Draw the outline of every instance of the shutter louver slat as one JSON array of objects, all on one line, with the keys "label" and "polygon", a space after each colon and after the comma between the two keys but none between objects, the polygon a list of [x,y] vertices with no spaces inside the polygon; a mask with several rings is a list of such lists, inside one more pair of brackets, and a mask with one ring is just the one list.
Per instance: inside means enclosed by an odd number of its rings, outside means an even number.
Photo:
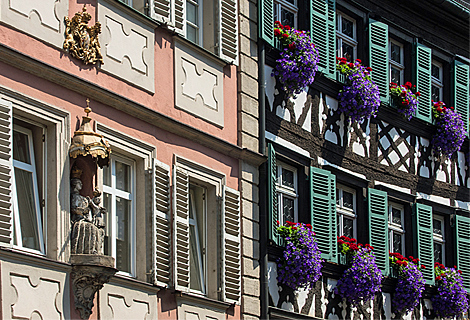
[{"label": "shutter louver slat", "polygon": [[185,0],[174,0],[172,10],[173,17],[172,18],[175,29],[175,31],[183,35],[184,37],[185,33],[185,14],[186,16],[185,7]]},{"label": "shutter louver slat", "polygon": [[369,188],[368,197],[369,223],[369,234],[370,244],[374,249],[374,254],[376,258],[376,263],[378,267],[386,277],[389,272],[388,228],[388,206],[387,193],[385,192]]},{"label": "shutter louver slat", "polygon": [[221,29],[219,33],[220,37],[219,41],[220,45],[219,48],[220,52],[219,54],[221,58],[231,63],[238,64],[238,20],[237,1],[229,0],[220,0],[219,4],[220,12],[220,25]]},{"label": "shutter louver slat", "polygon": [[415,48],[416,82],[417,89],[421,94],[418,106],[416,113],[416,117],[423,120],[428,122],[432,122],[431,95],[431,68],[432,56],[431,49],[421,44],[417,44]]},{"label": "shutter louver slat", "polygon": [[324,259],[335,262],[337,261],[336,238],[336,185],[335,176],[330,173],[329,171],[313,167],[311,167],[310,172],[311,206],[312,223],[316,236],[317,243]]},{"label": "shutter louver slat", "polygon": [[0,245],[7,246],[11,246],[12,242],[12,194],[11,190],[12,186],[12,129],[12,106],[10,102],[0,99]]},{"label": "shutter louver slat", "polygon": [[434,260],[433,237],[432,212],[432,208],[433,207],[417,203],[414,206],[414,217],[415,221],[414,225],[415,229],[415,245],[420,263],[427,268],[421,270],[426,283],[431,285],[434,284]]},{"label": "shutter louver slat", "polygon": [[334,78],[336,70],[336,32],[335,34],[336,23],[335,0],[310,0],[311,16],[310,22],[311,40],[315,45],[319,53],[319,71],[323,72],[327,77]]},{"label": "shutter louver slat", "polygon": [[268,231],[269,240],[270,238],[274,243],[279,245],[280,241],[279,236],[277,230],[277,221],[279,220],[278,211],[278,202],[276,189],[277,173],[276,156],[274,148],[272,144],[268,144],[268,167],[267,171],[268,179],[268,226],[269,230]]},{"label": "shutter louver slat", "polygon": [[189,180],[187,172],[175,166],[173,172],[174,208],[173,226],[174,234],[173,246],[174,250],[173,258],[174,272],[174,286],[176,290],[185,291],[189,291],[189,287],[190,281],[189,276],[190,272],[189,259]]},{"label": "shutter louver slat", "polygon": [[465,126],[465,130],[468,135],[469,129],[469,120],[470,89],[469,84],[470,70],[469,66],[458,61],[454,61],[453,76],[453,92],[452,103],[456,110],[461,116]]},{"label": "shutter louver slat", "polygon": [[153,185],[153,199],[154,221],[155,225],[154,232],[154,240],[153,242],[155,246],[154,253],[154,260],[155,264],[153,272],[154,272],[154,283],[160,286],[168,286],[170,282],[170,276],[171,254],[169,245],[171,242],[169,221],[170,222],[169,213],[170,215],[170,178],[169,174],[170,168],[169,166],[154,159],[153,173],[153,177],[152,181]]},{"label": "shutter louver slat", "polygon": [[258,23],[259,28],[258,32],[260,38],[270,45],[274,47],[274,7],[273,0],[260,0],[258,3],[258,8],[259,18],[258,16],[259,25]]},{"label": "shutter louver slat", "polygon": [[375,82],[379,89],[381,101],[389,103],[389,77],[388,54],[388,26],[383,23],[371,20],[369,24],[369,34],[370,50],[369,55],[370,67],[372,68],[371,75],[373,81]]},{"label": "shutter louver slat", "polygon": [[151,17],[154,19],[163,23],[171,24],[171,4],[170,0],[154,0],[153,3],[153,10],[151,13]]},{"label": "shutter louver slat", "polygon": [[222,213],[224,225],[223,226],[223,246],[222,250],[223,264],[224,267],[222,277],[223,279],[224,301],[237,304],[240,302],[241,290],[241,264],[240,227],[240,196],[239,192],[228,187],[224,186],[223,195],[224,200]]},{"label": "shutter louver slat", "polygon": [[467,291],[470,292],[470,217],[456,216],[456,233],[457,261],[457,265],[458,269],[462,271],[462,276],[463,283]]}]

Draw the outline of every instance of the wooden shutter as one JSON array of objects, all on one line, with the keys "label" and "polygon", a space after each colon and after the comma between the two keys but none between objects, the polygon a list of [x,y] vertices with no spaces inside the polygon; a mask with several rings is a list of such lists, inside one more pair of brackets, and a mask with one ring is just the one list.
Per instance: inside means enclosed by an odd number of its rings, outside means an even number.
[{"label": "wooden shutter", "polygon": [[424,120],[428,122],[432,122],[431,95],[431,68],[432,56],[431,49],[421,44],[416,44],[415,49],[416,82],[417,90],[422,94],[419,98],[419,102],[418,107],[416,113],[416,118]]},{"label": "wooden shutter", "polygon": [[258,17],[259,25],[258,23],[259,29],[259,37],[267,43],[272,46],[274,46],[274,7],[273,0],[258,0]]},{"label": "wooden shutter", "polygon": [[321,252],[323,258],[329,261],[337,262],[336,221],[336,183],[335,176],[328,171],[314,167],[310,167],[311,209],[311,219],[319,249]]},{"label": "wooden shutter", "polygon": [[269,142],[268,147],[268,166],[267,170],[268,184],[268,231],[269,239],[273,241],[274,243],[279,245],[280,241],[279,236],[277,230],[277,221],[279,220],[278,211],[278,202],[276,189],[277,175],[276,154],[273,146]]},{"label": "wooden shutter", "polygon": [[[219,0],[220,20],[219,24],[220,28],[219,33],[219,56],[230,63],[238,64],[238,9],[237,0]],[[270,29],[273,30],[272,24]]]},{"label": "wooden shutter", "polygon": [[456,216],[456,237],[457,267],[462,271],[462,275],[463,283],[467,291],[470,292],[470,217]]},{"label": "wooden shutter", "polygon": [[381,101],[387,103],[389,102],[389,62],[388,51],[389,53],[388,27],[386,24],[372,20],[369,20],[369,57],[370,67],[372,68],[371,75],[372,79],[378,87],[380,94]]},{"label": "wooden shutter", "polygon": [[319,70],[325,74],[329,78],[335,79],[336,67],[336,21],[335,0],[310,0],[310,10],[311,14],[310,25],[311,35],[312,41],[315,45],[319,53]]},{"label": "wooden shutter", "polygon": [[189,179],[186,171],[175,166],[174,165],[173,172],[173,244],[173,250],[172,257],[173,257],[174,289],[182,291],[188,291],[190,283],[190,270],[189,235]]},{"label": "wooden shutter", "polygon": [[150,16],[151,14],[151,18],[166,24],[170,25],[174,24],[171,18],[171,9],[172,1],[170,0],[152,0],[154,1],[150,1],[151,6],[152,4],[154,5],[150,7],[151,11]]},{"label": "wooden shutter", "polygon": [[465,130],[468,135],[469,129],[469,107],[470,97],[469,99],[470,91],[469,84],[470,70],[469,66],[465,64],[458,61],[454,61],[453,70],[453,79],[452,104],[455,108],[456,111],[460,114],[465,125]]},{"label": "wooden shutter", "polygon": [[154,248],[153,252],[154,258],[153,260],[155,264],[153,269],[154,283],[160,286],[168,286],[170,282],[170,267],[171,263],[170,246],[171,241],[170,232],[170,185],[169,166],[154,159],[153,174],[152,173],[153,219],[155,225],[154,229],[153,242]]},{"label": "wooden shutter", "polygon": [[416,251],[421,264],[427,268],[421,270],[423,274],[423,278],[426,280],[426,284],[434,285],[434,260],[433,237],[432,207],[417,203],[414,206],[414,239],[415,253]]},{"label": "wooden shutter", "polygon": [[186,16],[186,0],[173,0],[172,3],[172,22],[176,32],[181,34],[185,37],[185,32],[186,26],[185,28]]},{"label": "wooden shutter", "polygon": [[388,237],[388,201],[386,192],[369,188],[368,193],[369,230],[370,245],[374,247],[374,254],[376,258],[376,262],[379,269],[381,270],[383,275],[388,275],[389,271],[389,260]]},{"label": "wooden shutter", "polygon": [[12,210],[12,172],[13,168],[12,163],[12,103],[1,99],[0,100],[0,245],[8,246],[12,246],[12,227],[13,223]]},{"label": "wooden shutter", "polygon": [[223,287],[223,295],[226,302],[239,304],[241,293],[241,269],[240,226],[240,196],[239,192],[228,187],[224,186],[223,191],[222,220],[223,222],[222,230],[223,234],[222,235],[223,243],[222,248],[223,272],[221,272]]}]

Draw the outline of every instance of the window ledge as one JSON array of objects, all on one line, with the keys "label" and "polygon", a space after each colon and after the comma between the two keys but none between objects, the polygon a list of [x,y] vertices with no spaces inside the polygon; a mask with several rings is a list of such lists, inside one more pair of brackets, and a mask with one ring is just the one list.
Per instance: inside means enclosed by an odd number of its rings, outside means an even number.
[{"label": "window ledge", "polygon": [[181,34],[176,33],[172,36],[174,41],[179,41],[179,42],[207,58],[223,67],[231,64],[233,64],[221,58],[217,55],[199,45],[198,45],[182,36]]},{"label": "window ledge", "polygon": [[200,305],[206,306],[221,312],[224,312],[233,305],[230,303],[217,300],[204,296],[191,293],[187,293],[180,291],[176,290],[172,292],[176,297],[179,305],[181,301],[190,305],[202,306]]}]

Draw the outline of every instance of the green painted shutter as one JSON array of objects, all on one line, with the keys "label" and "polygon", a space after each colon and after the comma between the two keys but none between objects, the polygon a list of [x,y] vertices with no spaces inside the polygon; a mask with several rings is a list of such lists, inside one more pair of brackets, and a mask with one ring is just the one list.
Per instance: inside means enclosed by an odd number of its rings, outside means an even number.
[{"label": "green painted shutter", "polygon": [[458,61],[454,61],[453,72],[453,85],[452,100],[452,104],[457,112],[461,115],[465,125],[466,132],[469,133],[469,97],[470,93],[469,84],[469,78],[470,70],[469,66],[465,64]]},{"label": "green painted shutter", "polygon": [[337,262],[336,226],[336,183],[335,176],[328,171],[319,168],[311,167],[310,172],[311,206],[311,219],[314,230],[316,234],[316,239],[323,258],[329,261]]},{"label": "green painted shutter", "polygon": [[389,102],[389,85],[390,81],[389,78],[388,39],[388,27],[386,24],[372,20],[369,20],[369,55],[370,67],[372,68],[371,75],[372,79],[377,85],[380,93],[381,101],[387,103]]},{"label": "green painted shutter", "polygon": [[274,7],[273,0],[260,0],[258,3],[258,10],[259,18],[258,16],[259,26],[259,37],[265,41],[272,46],[274,45]]},{"label": "green painted shutter", "polygon": [[470,218],[461,216],[456,216],[456,227],[457,267],[462,271],[462,275],[463,283],[467,291],[470,292]]},{"label": "green painted shutter", "polygon": [[336,19],[335,0],[310,0],[310,11],[311,13],[310,26],[312,42],[314,43],[319,53],[319,70],[325,74],[329,78],[335,79],[336,67],[336,29]]},{"label": "green painted shutter", "polygon": [[420,260],[421,264],[427,268],[421,270],[423,274],[423,278],[426,280],[426,284],[434,285],[434,260],[433,237],[432,212],[432,208],[433,207],[417,203],[414,206],[414,238],[415,252],[417,252],[417,256]]},{"label": "green painted shutter", "polygon": [[268,180],[268,234],[270,239],[276,244],[280,244],[279,236],[277,230],[277,221],[279,220],[278,213],[278,203],[276,190],[277,172],[276,160],[276,156],[274,148],[272,144],[268,144],[268,168],[267,172]]},{"label": "green painted shutter", "polygon": [[416,114],[416,118],[424,120],[428,122],[432,122],[431,94],[431,68],[432,54],[431,49],[421,44],[417,44],[415,48],[416,83],[417,89],[421,94],[419,98],[419,102]]},{"label": "green painted shutter", "polygon": [[369,188],[368,193],[369,230],[370,245],[374,247],[374,254],[376,258],[376,262],[378,267],[386,277],[389,272],[389,259],[388,236],[388,201],[386,192]]}]

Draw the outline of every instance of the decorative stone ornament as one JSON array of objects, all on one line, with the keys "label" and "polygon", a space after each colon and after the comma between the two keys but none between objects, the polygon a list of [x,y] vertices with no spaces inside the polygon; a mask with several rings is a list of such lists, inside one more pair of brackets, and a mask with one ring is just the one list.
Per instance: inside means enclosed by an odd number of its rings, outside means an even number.
[{"label": "decorative stone ornament", "polygon": [[98,62],[103,63],[103,59],[100,48],[98,36],[101,32],[101,26],[100,22],[96,22],[94,26],[90,27],[89,28],[88,23],[91,19],[91,15],[86,12],[86,5],[84,5],[82,11],[83,12],[77,12],[71,20],[68,16],[64,18],[66,26],[65,35],[65,40],[63,44],[63,49],[68,50],[72,57],[82,60],[86,64],[95,64]]}]

